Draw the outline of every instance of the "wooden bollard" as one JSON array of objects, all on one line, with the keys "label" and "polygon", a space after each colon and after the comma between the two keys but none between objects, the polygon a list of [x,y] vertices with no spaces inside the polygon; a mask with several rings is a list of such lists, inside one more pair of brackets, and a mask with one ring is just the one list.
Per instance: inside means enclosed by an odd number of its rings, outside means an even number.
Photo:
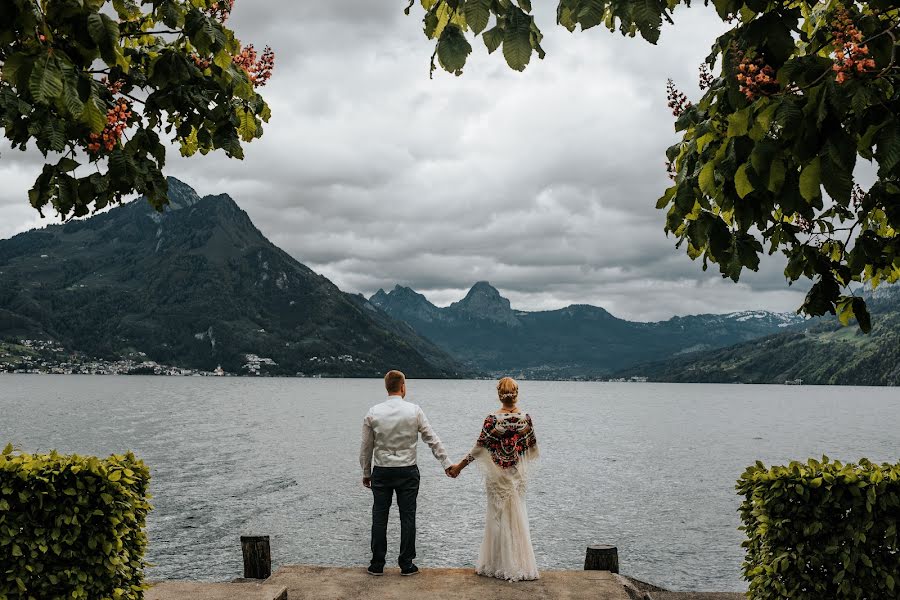
[{"label": "wooden bollard", "polygon": [[244,571],[244,578],[255,579],[266,579],[271,576],[271,562],[270,541],[269,536],[241,536],[241,544],[243,557]]},{"label": "wooden bollard", "polygon": [[584,570],[602,570],[614,573],[619,573],[619,564],[618,560],[617,547],[609,545],[593,545],[587,547]]}]

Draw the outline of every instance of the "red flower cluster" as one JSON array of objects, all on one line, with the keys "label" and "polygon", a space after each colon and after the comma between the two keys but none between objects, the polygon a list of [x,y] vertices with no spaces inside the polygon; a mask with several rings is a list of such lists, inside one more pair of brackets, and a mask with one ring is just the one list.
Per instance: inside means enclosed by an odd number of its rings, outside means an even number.
[{"label": "red flower cluster", "polygon": [[858,210],[862,205],[868,193],[858,184],[855,184],[852,191],[851,198],[851,202],[852,206]]},{"label": "red flower cluster", "polygon": [[812,233],[813,227],[813,223],[801,215],[797,214],[794,219],[795,224],[799,228],[804,232],[808,234]]},{"label": "red flower cluster", "polygon": [[835,52],[835,64],[831,67],[836,74],[836,82],[841,84],[854,74],[860,74],[875,69],[874,59],[868,58],[869,52],[868,46],[862,43],[862,33],[857,29],[846,9],[841,9],[836,12],[836,23],[833,35],[836,46],[841,46]]},{"label": "red flower cluster", "polygon": [[190,57],[194,63],[199,69],[204,70],[208,68],[210,64],[210,60],[201,58],[198,54],[191,54]]},{"label": "red flower cluster", "polygon": [[714,79],[708,65],[706,63],[702,63],[699,68],[699,86],[701,90],[706,90],[710,88],[712,84]]},{"label": "red flower cluster", "polygon": [[675,87],[673,80],[670,77],[667,81],[667,96],[668,106],[671,110],[674,117],[680,117],[691,105],[686,96]]},{"label": "red flower cluster", "polygon": [[120,93],[126,81],[120,79],[114,82],[110,82],[106,76],[101,78],[101,82],[111,93],[116,94]]},{"label": "red flower cluster", "polygon": [[99,134],[95,133],[91,133],[89,138],[88,151],[94,154],[98,154],[102,149],[108,152],[112,151],[118,143],[123,133],[132,114],[129,103],[124,99],[119,99],[114,107],[110,109],[107,114],[107,124],[103,131]]},{"label": "red flower cluster", "polygon": [[668,178],[674,181],[677,175],[677,171],[676,170],[674,161],[666,161],[664,162]]},{"label": "red flower cluster", "polygon": [[247,46],[243,47],[240,53],[233,58],[234,63],[244,69],[247,73],[254,87],[259,87],[264,86],[271,77],[272,72],[274,68],[275,56],[274,51],[267,45],[260,57],[252,44],[248,44]]},{"label": "red flower cluster", "polygon": [[736,78],[739,83],[739,91],[751,102],[760,96],[767,96],[776,93],[779,89],[779,85],[775,77],[775,71],[760,58],[754,59],[743,57],[738,67]]},{"label": "red flower cluster", "polygon": [[225,23],[229,17],[234,5],[235,0],[218,0],[211,5],[206,11],[209,16],[216,19],[222,23]]}]

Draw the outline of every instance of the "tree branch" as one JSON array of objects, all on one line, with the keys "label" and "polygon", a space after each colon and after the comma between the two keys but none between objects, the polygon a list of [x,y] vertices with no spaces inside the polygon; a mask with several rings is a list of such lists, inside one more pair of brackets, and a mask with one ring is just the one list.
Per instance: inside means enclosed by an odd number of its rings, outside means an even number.
[{"label": "tree branch", "polygon": [[146,35],[154,35],[171,34],[184,35],[184,30],[159,30],[157,31],[144,31],[132,33],[124,34],[126,38],[127,37],[140,37]]}]

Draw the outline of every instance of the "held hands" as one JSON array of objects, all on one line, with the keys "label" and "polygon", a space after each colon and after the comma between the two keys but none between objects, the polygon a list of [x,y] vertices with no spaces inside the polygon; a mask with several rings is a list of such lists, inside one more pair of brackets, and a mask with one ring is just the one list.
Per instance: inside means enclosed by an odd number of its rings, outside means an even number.
[{"label": "held hands", "polygon": [[461,472],[465,465],[461,462],[449,467],[446,471],[447,475],[452,478],[457,478]]}]

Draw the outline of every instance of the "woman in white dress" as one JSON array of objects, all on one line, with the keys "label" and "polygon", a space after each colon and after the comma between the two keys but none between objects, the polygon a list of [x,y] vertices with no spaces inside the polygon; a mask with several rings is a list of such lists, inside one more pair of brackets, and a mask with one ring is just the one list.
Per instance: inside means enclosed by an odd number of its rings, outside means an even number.
[{"label": "woman in white dress", "polygon": [[518,386],[513,378],[505,377],[499,381],[497,388],[501,406],[499,410],[485,418],[481,433],[471,452],[461,461],[451,468],[451,475],[455,477],[470,463],[476,462],[484,475],[488,500],[485,530],[477,564],[477,574],[511,581],[536,580],[539,576],[531,542],[525,496],[527,477],[531,466],[539,455],[531,417],[517,408]]}]

